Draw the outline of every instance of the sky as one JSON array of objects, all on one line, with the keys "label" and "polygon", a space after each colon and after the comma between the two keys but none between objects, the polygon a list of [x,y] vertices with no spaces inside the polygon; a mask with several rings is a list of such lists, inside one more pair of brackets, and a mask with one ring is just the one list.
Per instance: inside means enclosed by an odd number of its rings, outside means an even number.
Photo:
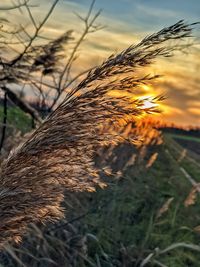
[{"label": "sky", "polygon": [[[79,50],[79,57],[75,66],[74,72],[78,72],[100,63],[111,54],[116,53],[139,41],[147,35],[159,30],[164,27],[171,25],[182,19],[190,23],[200,21],[200,0],[169,0],[165,1],[159,0],[96,0],[94,7],[94,11],[102,10],[97,22],[105,27],[101,30],[88,36],[86,41],[82,45]],[[163,75],[163,77],[152,86],[142,91],[147,95],[165,94],[167,98],[162,105],[163,108],[162,119],[182,125],[195,125],[200,126],[200,29],[200,25],[197,25],[193,33],[194,37],[193,42],[196,44],[186,53],[179,53],[170,59],[160,60],[149,69],[150,73]],[[83,29],[83,24],[77,17],[76,13],[82,16],[86,14],[91,3],[91,0],[60,0],[55,9],[53,14],[43,29],[43,34],[50,37],[58,36],[68,29],[73,29],[75,38],[78,38]],[[39,4],[41,8],[35,8],[34,14],[39,19],[43,17],[45,12],[50,6],[53,1],[49,0],[37,1],[39,0],[31,0],[31,3]],[[14,14],[19,21],[22,19],[22,14]],[[9,5],[10,0],[5,0],[3,5]],[[12,11],[7,11],[6,16],[12,15]]]}]

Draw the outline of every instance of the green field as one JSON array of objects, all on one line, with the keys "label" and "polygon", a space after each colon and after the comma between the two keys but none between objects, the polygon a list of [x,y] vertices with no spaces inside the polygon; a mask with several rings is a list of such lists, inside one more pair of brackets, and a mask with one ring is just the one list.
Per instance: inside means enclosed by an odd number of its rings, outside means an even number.
[{"label": "green field", "polygon": [[[158,148],[159,152],[158,159],[150,169],[145,169],[145,162],[133,166],[129,168],[120,182],[112,184],[107,190],[98,192],[97,196],[94,197],[94,205],[98,205],[103,199],[109,203],[102,209],[101,213],[97,213],[88,217],[86,221],[102,248],[100,251],[98,246],[94,246],[92,250],[91,259],[98,255],[101,259],[101,266],[120,266],[121,262],[115,261],[120,257],[124,258],[125,266],[167,266],[171,267],[194,266],[198,266],[200,258],[199,252],[195,252],[189,249],[178,247],[166,253],[160,253],[166,248],[179,243],[198,245],[200,241],[200,233],[194,230],[200,223],[199,207],[200,201],[198,196],[195,204],[188,207],[184,207],[184,202],[192,188],[190,181],[186,178],[180,168],[184,168],[192,177],[195,181],[200,182],[200,168],[189,160],[190,154],[178,162],[183,149],[169,137],[165,137],[165,144]],[[169,200],[170,204],[166,211],[160,216],[158,216],[160,210]],[[141,265],[144,259],[148,259],[148,255],[151,258],[146,265]],[[102,249],[108,256],[108,260],[103,259]]]},{"label": "green field", "polygon": [[169,137],[170,135],[170,137],[179,139],[192,141],[199,142],[200,142],[200,137],[196,137],[187,135],[173,134],[168,134]]},{"label": "green field", "polygon": [[[17,130],[23,132],[21,133],[25,133],[31,130],[31,118],[22,111],[17,107],[9,107],[7,111],[7,125],[8,135],[10,135],[11,134],[13,130]],[[3,114],[3,108],[4,107],[0,106],[0,124],[1,122],[2,124],[4,115]]]}]

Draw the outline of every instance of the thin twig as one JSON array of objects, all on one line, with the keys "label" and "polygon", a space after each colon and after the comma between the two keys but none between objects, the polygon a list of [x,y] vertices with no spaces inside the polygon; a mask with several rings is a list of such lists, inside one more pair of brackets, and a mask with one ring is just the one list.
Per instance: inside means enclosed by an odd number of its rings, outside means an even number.
[{"label": "thin twig", "polygon": [[0,145],[0,152],[1,154],[5,138],[6,131],[7,125],[7,92],[5,92],[4,95],[4,103],[3,108],[4,106],[3,113],[3,122],[2,133]]},{"label": "thin twig", "polygon": [[40,31],[47,21],[52,13],[54,9],[59,1],[60,0],[55,0],[55,1],[52,5],[42,22],[41,21],[40,25],[35,28],[35,32],[32,37],[31,37],[29,42],[26,46],[24,50],[11,62],[11,66],[15,64],[19,61],[20,61],[22,57],[26,54],[27,51],[31,46],[33,42],[36,38]]}]

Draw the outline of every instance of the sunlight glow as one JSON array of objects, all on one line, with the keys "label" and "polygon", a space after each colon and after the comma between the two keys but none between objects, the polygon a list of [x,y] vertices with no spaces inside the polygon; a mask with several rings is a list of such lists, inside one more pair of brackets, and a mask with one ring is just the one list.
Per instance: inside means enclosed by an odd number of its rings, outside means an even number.
[{"label": "sunlight glow", "polygon": [[142,89],[145,91],[150,91],[151,90],[150,86],[144,84],[143,86],[142,84]]},{"label": "sunlight glow", "polygon": [[139,97],[139,100],[142,100],[142,104],[140,108],[143,109],[150,109],[156,107],[160,106],[159,105],[159,104],[155,102],[155,98],[152,96],[142,96],[144,97]]},{"label": "sunlight glow", "polygon": [[158,106],[159,105],[152,102],[150,101],[152,100],[144,100],[143,106],[142,107],[146,109]]}]

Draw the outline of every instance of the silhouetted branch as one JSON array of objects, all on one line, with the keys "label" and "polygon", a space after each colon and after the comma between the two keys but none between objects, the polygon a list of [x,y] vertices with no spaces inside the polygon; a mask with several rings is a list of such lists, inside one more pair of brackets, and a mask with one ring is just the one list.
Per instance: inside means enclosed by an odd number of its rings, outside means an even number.
[{"label": "silhouetted branch", "polygon": [[[82,20],[84,24],[84,29],[81,35],[77,41],[71,53],[69,58],[62,71],[58,79],[58,95],[57,95],[55,103],[52,104],[52,109],[59,99],[61,95],[67,86],[66,84],[68,83],[69,75],[72,65],[76,58],[76,54],[78,50],[78,49],[84,40],[86,36],[90,33],[95,32],[102,28],[101,26],[95,25],[95,22],[99,16],[101,12],[101,10],[100,10],[92,16],[92,12],[94,7],[95,1],[96,0],[93,0],[89,8],[87,15],[85,17],[79,16],[81,15],[74,13],[76,14],[78,18]],[[73,78],[74,82],[78,77],[74,79]],[[71,84],[70,80],[68,84]]]},{"label": "silhouetted branch", "polygon": [[[11,66],[15,64],[19,61],[20,61],[23,56],[25,55],[28,50],[32,45],[33,41],[35,40],[38,35],[40,31],[47,21],[52,13],[55,7],[59,1],[60,0],[55,0],[48,12],[42,21],[37,27],[35,23],[34,22],[35,30],[35,31],[33,35],[28,37],[30,38],[30,39],[28,44],[27,44],[22,52],[10,63],[11,65]],[[33,14],[29,13],[31,20],[32,22],[33,20],[32,15]],[[27,7],[30,12],[30,9],[29,9],[26,4],[26,9]]]},{"label": "silhouetted branch", "polygon": [[[71,77],[70,78],[71,69],[77,57],[77,53],[78,49],[89,33],[94,32],[102,28],[100,25],[96,25],[96,20],[100,14],[100,11],[93,15],[93,9],[95,1],[93,1],[85,18],[78,15],[84,23],[84,30],[72,49],[71,48],[67,55],[65,45],[67,44],[73,39],[71,35],[72,31],[69,30],[54,40],[44,39],[48,42],[37,46],[35,40],[42,37],[41,34],[41,30],[52,13],[59,0],[56,0],[40,23],[35,19],[31,8],[32,6],[25,2],[22,7],[22,11],[28,18],[32,26],[33,32],[24,24],[14,25],[12,29],[7,30],[7,28],[0,30],[4,34],[1,42],[3,49],[7,52],[2,54],[0,65],[2,68],[1,78],[0,79],[3,86],[11,83],[13,84],[22,85],[22,90],[24,93],[24,89],[27,84],[31,87],[35,95],[39,96],[42,102],[41,104],[50,105],[47,112],[51,112],[66,93],[66,89],[77,81],[86,71]],[[8,39],[8,35],[14,37]],[[15,54],[10,58],[7,56]]]},{"label": "silhouetted branch", "polygon": [[0,153],[1,153],[3,146],[5,138],[7,123],[7,92],[4,93],[4,97],[3,112],[3,123],[2,132],[0,144]]}]

